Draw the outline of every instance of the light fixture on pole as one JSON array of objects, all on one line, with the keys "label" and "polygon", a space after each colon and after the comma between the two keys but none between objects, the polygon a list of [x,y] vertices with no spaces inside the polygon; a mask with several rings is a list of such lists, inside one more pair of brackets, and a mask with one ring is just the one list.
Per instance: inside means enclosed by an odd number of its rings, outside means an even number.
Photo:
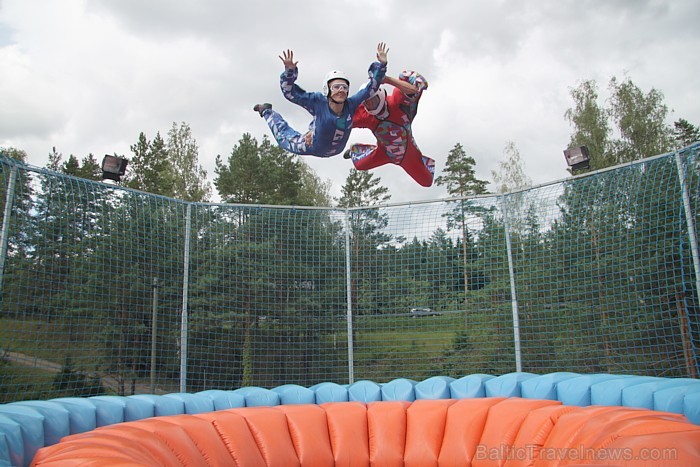
[{"label": "light fixture on pole", "polygon": [[109,155],[105,155],[102,162],[102,170],[103,174],[101,178],[113,180],[118,182],[125,173],[128,162],[128,160],[120,157]]},{"label": "light fixture on pole", "polygon": [[567,163],[569,167],[568,171],[573,175],[576,170],[587,169],[590,167],[590,154],[586,146],[581,146],[577,147],[574,147],[564,150],[564,155],[566,159]]}]

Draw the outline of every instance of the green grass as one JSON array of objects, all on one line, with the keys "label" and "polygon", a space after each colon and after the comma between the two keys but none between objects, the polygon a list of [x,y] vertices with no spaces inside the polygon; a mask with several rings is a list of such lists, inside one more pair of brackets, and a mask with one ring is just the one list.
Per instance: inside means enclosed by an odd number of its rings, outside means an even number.
[{"label": "green grass", "polygon": [[[354,347],[354,368],[356,380],[365,379],[380,382],[385,382],[399,377],[420,380],[437,374],[440,370],[444,356],[453,348],[456,336],[464,329],[463,314],[443,314],[445,315],[414,318],[407,316],[383,316],[361,317],[354,321],[355,336]],[[337,339],[347,339],[345,335]]]},{"label": "green grass", "polygon": [[[53,393],[53,387],[52,383],[54,375],[48,373],[34,368],[29,368],[18,365],[8,364],[3,364],[0,368],[1,379],[0,384],[0,403],[5,403],[22,400],[43,399],[50,398]],[[45,396],[49,393],[49,397]]]},{"label": "green grass", "polygon": [[84,365],[93,366],[101,350],[99,340],[92,326],[74,326],[72,330],[66,325],[54,322],[50,323],[37,320],[23,320],[3,318],[0,322],[0,348],[61,364],[65,362],[66,357],[70,356],[76,366]]},{"label": "green grass", "polygon": [[[354,349],[354,369],[356,379],[370,379],[376,381],[387,381],[399,377],[418,379],[437,374],[445,358],[453,349],[457,335],[465,329],[464,314],[456,313],[437,316],[414,318],[407,315],[387,315],[356,317],[353,322],[355,334]],[[75,368],[93,372],[105,350],[100,347],[99,333],[89,323],[71,329],[59,322],[34,321],[4,318],[0,320],[0,347],[63,365],[67,356],[71,356]],[[346,350],[347,335],[345,326],[341,326],[337,333],[327,333],[319,329],[324,343],[344,354]],[[276,327],[282,325],[276,322],[262,323],[267,327]]]},{"label": "green grass", "polygon": [[452,331],[437,331],[417,330],[400,332],[394,331],[358,332],[355,335],[355,352],[356,354],[381,352],[388,349],[399,352],[411,352],[416,347],[420,347],[422,352],[430,354],[439,353],[452,346],[456,333]]}]

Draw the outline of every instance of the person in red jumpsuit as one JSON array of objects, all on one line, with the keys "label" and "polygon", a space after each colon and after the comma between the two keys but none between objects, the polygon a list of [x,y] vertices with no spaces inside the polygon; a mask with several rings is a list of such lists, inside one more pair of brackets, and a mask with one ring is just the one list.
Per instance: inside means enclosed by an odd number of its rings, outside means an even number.
[{"label": "person in red jumpsuit", "polygon": [[351,159],[357,170],[369,170],[390,163],[400,165],[420,186],[429,187],[433,182],[435,161],[421,153],[413,138],[411,124],[415,117],[419,100],[423,92],[428,86],[427,80],[421,75],[413,71],[403,71],[398,79],[386,76],[382,82],[394,86],[392,93],[388,95],[385,89],[381,88],[367,99],[358,107],[353,116],[353,128],[370,128],[377,140],[377,145],[361,144],[354,144],[344,154],[344,158]]}]

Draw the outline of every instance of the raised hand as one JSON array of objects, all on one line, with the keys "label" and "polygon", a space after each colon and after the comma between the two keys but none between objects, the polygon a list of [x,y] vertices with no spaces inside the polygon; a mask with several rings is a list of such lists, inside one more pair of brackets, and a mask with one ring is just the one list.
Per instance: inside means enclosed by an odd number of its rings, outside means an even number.
[{"label": "raised hand", "polygon": [[287,49],[286,51],[283,51],[282,55],[278,57],[282,60],[282,61],[286,69],[291,70],[291,69],[295,69],[297,67],[298,61],[294,61],[293,58],[293,53],[291,50]]},{"label": "raised hand", "polygon": [[388,61],[387,54],[388,56],[389,49],[384,42],[380,42],[377,47],[377,60],[383,65],[387,65]]}]

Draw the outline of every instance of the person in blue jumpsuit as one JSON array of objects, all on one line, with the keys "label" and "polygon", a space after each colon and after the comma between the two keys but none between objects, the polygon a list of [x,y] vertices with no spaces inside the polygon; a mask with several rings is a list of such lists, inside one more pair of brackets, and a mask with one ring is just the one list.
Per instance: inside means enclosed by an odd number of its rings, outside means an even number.
[{"label": "person in blue jumpsuit", "polygon": [[280,114],[273,110],[269,103],[255,105],[253,109],[265,119],[280,147],[289,152],[300,155],[310,155],[320,157],[330,157],[341,153],[348,141],[352,127],[352,118],[356,110],[364,100],[377,91],[386,73],[388,49],[384,43],[379,43],[377,47],[377,61],[370,64],[368,82],[356,93],[348,98],[350,81],[344,73],[336,70],[329,72],[325,77],[322,88],[323,92],[307,92],[297,85],[298,69],[291,50],[284,51],[280,58],[286,68],[280,77],[280,87],[286,99],[305,108],[313,117],[307,132],[303,134],[293,129]]}]

